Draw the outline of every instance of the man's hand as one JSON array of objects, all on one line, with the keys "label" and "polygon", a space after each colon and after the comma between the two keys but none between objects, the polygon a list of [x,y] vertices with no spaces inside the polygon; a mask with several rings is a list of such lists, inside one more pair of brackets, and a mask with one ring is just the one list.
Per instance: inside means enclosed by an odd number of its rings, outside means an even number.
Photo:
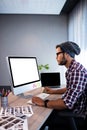
[{"label": "man's hand", "polygon": [[39,106],[43,106],[44,108],[44,100],[40,99],[42,98],[37,97],[33,97],[32,100],[33,103]]},{"label": "man's hand", "polygon": [[52,88],[46,87],[45,86],[44,91],[45,93],[52,94],[54,93],[54,90],[50,89]]}]

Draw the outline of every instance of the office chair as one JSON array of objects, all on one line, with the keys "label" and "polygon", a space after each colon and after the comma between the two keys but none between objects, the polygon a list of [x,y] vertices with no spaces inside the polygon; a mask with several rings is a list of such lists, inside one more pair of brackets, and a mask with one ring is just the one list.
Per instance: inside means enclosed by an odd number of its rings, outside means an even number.
[{"label": "office chair", "polygon": [[59,116],[65,117],[69,119],[69,122],[67,123],[71,123],[68,125],[70,126],[70,130],[79,130],[78,127],[76,120],[78,117],[78,119],[82,119],[84,123],[83,126],[85,123],[86,118],[87,120],[87,111],[85,116],[82,114],[75,114],[71,112],[66,111],[62,112],[64,111],[60,111],[59,114]]},{"label": "office chair", "polygon": [[[63,130],[65,128],[68,130],[84,130],[82,129],[86,130],[87,128],[87,113],[86,111],[86,115],[85,117],[82,113],[81,115],[79,114],[75,114],[70,111],[62,110],[58,112],[58,116],[64,118],[64,120],[68,121],[66,122],[68,123],[61,126],[62,127],[58,126],[56,127],[58,128],[55,128],[57,124],[57,121],[56,124],[53,126],[55,127],[51,129],[55,130],[53,129],[57,130],[57,129],[61,130],[59,129]],[[48,126],[44,126],[46,127],[39,130],[49,130],[49,127]],[[78,119],[79,119],[81,124],[80,125],[79,127],[79,123],[75,120]]]}]

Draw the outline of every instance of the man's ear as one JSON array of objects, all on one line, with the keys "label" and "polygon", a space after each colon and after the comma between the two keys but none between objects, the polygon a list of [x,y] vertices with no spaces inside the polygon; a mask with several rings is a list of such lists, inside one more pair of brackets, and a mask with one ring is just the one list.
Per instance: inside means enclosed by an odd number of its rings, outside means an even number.
[{"label": "man's ear", "polygon": [[64,54],[66,58],[70,58],[71,56],[67,53],[65,52]]}]

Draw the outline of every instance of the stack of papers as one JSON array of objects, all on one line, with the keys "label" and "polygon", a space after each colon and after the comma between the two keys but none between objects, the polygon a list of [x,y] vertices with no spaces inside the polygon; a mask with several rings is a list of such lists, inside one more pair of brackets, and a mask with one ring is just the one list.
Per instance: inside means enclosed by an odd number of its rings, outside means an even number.
[{"label": "stack of papers", "polygon": [[27,118],[23,119],[18,117],[8,116],[0,116],[0,130],[26,130],[24,129],[28,130],[28,127]]},{"label": "stack of papers", "polygon": [[33,115],[32,107],[29,105],[25,106],[22,106],[8,107],[4,109],[5,108],[1,108],[0,113],[0,130],[26,130],[24,129],[28,130],[28,126],[27,117],[29,117]]}]

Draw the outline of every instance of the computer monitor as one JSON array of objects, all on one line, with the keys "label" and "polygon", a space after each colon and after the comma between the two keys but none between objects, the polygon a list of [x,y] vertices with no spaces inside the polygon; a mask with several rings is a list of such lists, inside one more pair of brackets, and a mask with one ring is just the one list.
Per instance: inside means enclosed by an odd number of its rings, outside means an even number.
[{"label": "computer monitor", "polygon": [[36,57],[13,57],[9,56],[8,58],[7,56],[8,65],[10,76],[11,84],[11,88],[14,95],[23,95],[21,96],[25,98],[30,97],[30,95],[24,96],[24,93],[31,90],[36,89],[36,88],[41,87],[41,83],[40,81],[38,68],[37,61]]},{"label": "computer monitor", "polygon": [[58,72],[44,72],[46,73],[41,73],[41,83],[43,87],[48,86],[53,88],[57,88],[58,87],[59,88],[61,84],[60,77],[60,73]]}]

